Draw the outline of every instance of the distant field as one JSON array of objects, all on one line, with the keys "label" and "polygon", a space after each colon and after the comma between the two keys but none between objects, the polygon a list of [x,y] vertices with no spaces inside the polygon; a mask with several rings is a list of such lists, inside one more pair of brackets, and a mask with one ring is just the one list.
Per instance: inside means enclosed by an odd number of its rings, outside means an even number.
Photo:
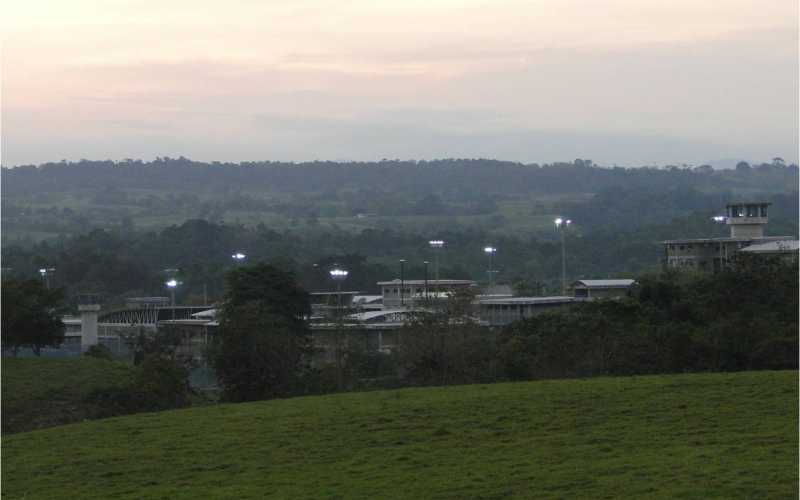
[{"label": "distant field", "polygon": [[3,357],[2,362],[2,433],[18,432],[75,422],[94,417],[97,409],[84,402],[84,398],[94,389],[121,386],[132,376],[133,368],[123,363],[85,357],[64,359],[32,358],[17,358]]},{"label": "distant field", "polygon": [[415,389],[302,398],[139,415],[77,424],[5,437],[3,441],[2,495],[12,498],[366,498],[693,498],[798,498],[797,372],[754,372],[750,373],[635,377]]},{"label": "distant field", "polygon": [[[392,229],[415,233],[436,233],[440,228],[482,230],[499,235],[515,235],[551,229],[555,214],[549,213],[554,203],[584,201],[591,197],[590,193],[572,194],[553,195],[534,194],[529,197],[499,201],[496,213],[476,215],[435,215],[375,216],[360,217],[331,215],[343,211],[344,205],[331,204],[321,212],[315,223],[317,228],[336,227],[346,231],[359,232],[365,229]],[[117,227],[124,217],[129,217],[134,226],[143,229],[159,229],[172,225],[178,225],[189,219],[208,217],[197,212],[195,207],[154,214],[139,206],[127,205],[123,202],[106,205],[93,204],[90,199],[74,194],[49,193],[40,195],[34,200],[10,197],[5,201],[20,203],[30,211],[26,215],[4,216],[3,241],[8,242],[21,238],[30,238],[35,241],[56,237],[60,234],[86,230],[87,224],[69,225],[70,218],[61,212],[64,208],[73,210],[87,219],[89,226],[110,228]],[[228,209],[215,214],[214,219],[251,226],[262,224],[277,230],[312,230],[307,217],[292,217],[268,211]],[[130,190],[129,194],[136,197],[163,196],[161,191]],[[59,220],[65,224],[64,230],[41,230],[41,220],[49,220],[52,228]],[[256,198],[273,199],[272,193],[247,193]],[[59,215],[46,215],[37,211],[55,209]],[[213,196],[203,192],[201,199],[214,200]]]}]

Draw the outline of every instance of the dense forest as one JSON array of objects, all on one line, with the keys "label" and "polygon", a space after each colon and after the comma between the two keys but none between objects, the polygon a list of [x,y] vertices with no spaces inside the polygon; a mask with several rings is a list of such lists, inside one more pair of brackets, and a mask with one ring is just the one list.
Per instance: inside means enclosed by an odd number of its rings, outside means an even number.
[{"label": "dense forest", "polygon": [[141,161],[60,163],[2,169],[3,275],[30,279],[40,267],[55,268],[52,285],[66,288],[69,298],[80,292],[99,292],[116,301],[126,296],[163,294],[164,269],[180,268],[179,300],[193,302],[221,297],[224,273],[233,265],[232,252],[246,252],[249,262],[268,261],[295,272],[309,291],[331,288],[326,271],[335,261],[352,271],[346,287],[367,292],[375,290],[375,281],[398,277],[398,260],[406,259],[407,278],[422,278],[425,262],[436,259],[426,242],[433,237],[448,242],[441,255],[441,277],[486,279],[489,264],[481,249],[488,243],[498,248],[495,265],[498,280],[530,293],[557,292],[560,273],[560,240],[552,219],[560,214],[574,221],[565,235],[569,279],[626,276],[659,268],[663,252],[660,241],[673,238],[723,236],[728,228],[710,221],[728,202],[755,199],[771,202],[768,234],[796,236],[798,221],[798,167],[776,158],[772,163],[752,166],[742,162],[733,170],[715,170],[710,167],[600,168],[585,160],[550,165],[522,164],[488,160],[388,161],[373,163],[205,163],[166,158],[147,163]]}]

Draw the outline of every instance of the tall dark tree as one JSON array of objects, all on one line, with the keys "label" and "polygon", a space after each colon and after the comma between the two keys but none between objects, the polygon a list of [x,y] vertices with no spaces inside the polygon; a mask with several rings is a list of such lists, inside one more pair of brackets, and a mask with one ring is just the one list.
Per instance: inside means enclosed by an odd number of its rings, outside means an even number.
[{"label": "tall dark tree", "polygon": [[3,349],[8,349],[16,355],[20,348],[31,348],[37,356],[43,347],[58,347],[63,341],[65,327],[60,318],[59,309],[62,305],[63,293],[60,289],[52,290],[46,289],[40,281],[32,280],[23,281],[15,280],[3,280],[2,285],[2,337]]},{"label": "tall dark tree", "polygon": [[230,401],[247,401],[290,396],[302,391],[302,380],[311,352],[311,336],[305,318],[310,311],[308,294],[297,284],[293,273],[282,271],[265,263],[233,270],[227,276],[227,290],[221,312],[219,332],[211,349],[210,358],[226,399]]}]

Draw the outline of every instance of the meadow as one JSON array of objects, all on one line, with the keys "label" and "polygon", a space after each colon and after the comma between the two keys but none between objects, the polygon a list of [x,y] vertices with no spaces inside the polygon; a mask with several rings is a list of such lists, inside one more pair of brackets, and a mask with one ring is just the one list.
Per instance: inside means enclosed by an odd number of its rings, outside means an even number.
[{"label": "meadow", "polygon": [[442,498],[798,498],[797,371],[603,378],[424,388],[307,397],[145,414],[87,422],[7,436],[3,440],[2,496],[10,498]]}]

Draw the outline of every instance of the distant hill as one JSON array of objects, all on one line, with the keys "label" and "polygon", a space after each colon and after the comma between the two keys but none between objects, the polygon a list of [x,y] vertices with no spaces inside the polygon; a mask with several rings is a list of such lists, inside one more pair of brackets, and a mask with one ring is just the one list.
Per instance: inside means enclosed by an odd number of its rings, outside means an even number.
[{"label": "distant hill", "polygon": [[288,163],[276,162],[210,163],[181,159],[160,158],[151,162],[128,160],[120,162],[83,160],[79,162],[50,163],[38,166],[22,166],[3,170],[3,194],[81,191],[103,189],[146,189],[199,192],[226,190],[308,193],[354,189],[377,189],[381,191],[436,193],[447,195],[454,192],[502,194],[507,195],[526,193],[576,193],[595,192],[610,187],[665,188],[688,187],[707,189],[753,189],[782,190],[797,184],[798,167],[764,164],[747,171],[726,170],[709,173],[680,167],[650,168],[605,168],[596,166],[589,160],[539,165],[483,159],[449,159],[425,161],[386,160],[379,162],[325,162]]},{"label": "distant hill", "polygon": [[362,498],[796,498],[798,494],[797,372],[754,372],[750,373],[635,377],[415,389],[301,398],[139,415],[77,424],[5,437],[3,443],[2,494],[15,498],[137,498]]}]

